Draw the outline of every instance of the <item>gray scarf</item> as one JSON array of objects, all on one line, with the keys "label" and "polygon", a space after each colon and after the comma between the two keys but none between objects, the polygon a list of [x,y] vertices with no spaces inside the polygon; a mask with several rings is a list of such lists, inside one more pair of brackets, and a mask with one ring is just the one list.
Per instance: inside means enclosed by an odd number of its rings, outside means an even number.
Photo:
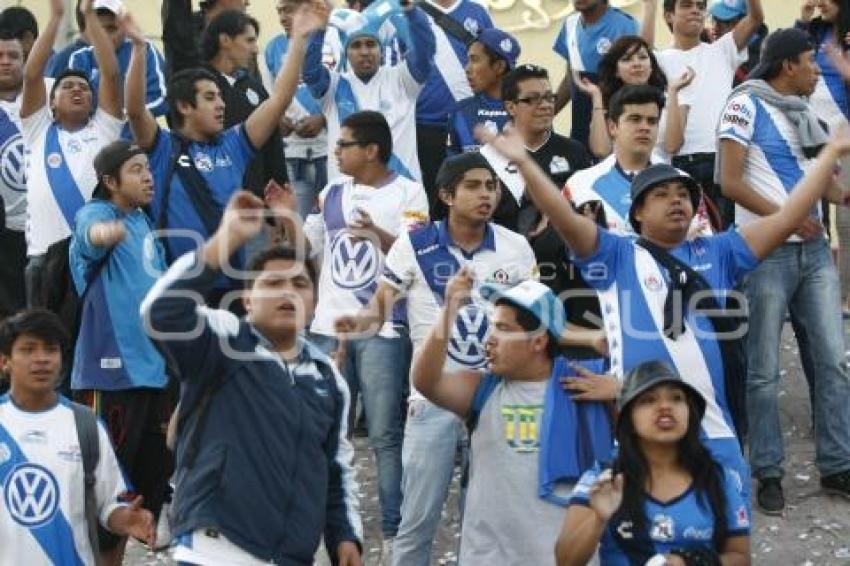
[{"label": "gray scarf", "polygon": [[[777,108],[784,113],[786,117],[796,128],[806,158],[812,158],[829,139],[825,128],[816,116],[807,99],[799,96],[781,94],[774,89],[766,81],[755,79],[742,83],[732,91],[727,101],[742,93],[748,93]],[[721,154],[719,148],[720,140],[718,136],[718,148],[715,161],[714,179],[716,183],[720,183]]]}]

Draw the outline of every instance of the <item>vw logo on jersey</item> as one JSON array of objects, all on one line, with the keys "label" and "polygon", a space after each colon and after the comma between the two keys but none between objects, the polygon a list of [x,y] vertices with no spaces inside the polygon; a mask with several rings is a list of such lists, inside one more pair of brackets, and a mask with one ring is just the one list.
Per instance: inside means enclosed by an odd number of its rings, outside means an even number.
[{"label": "vw logo on jersey", "polygon": [[484,309],[474,304],[470,303],[459,310],[448,346],[448,355],[455,361],[460,364],[473,369],[478,369],[484,367],[486,363],[485,349],[484,345],[488,329],[488,318]]},{"label": "vw logo on jersey", "polygon": [[25,146],[21,134],[16,134],[5,141],[0,149],[0,180],[13,191],[22,192],[26,191],[25,164]]},{"label": "vw logo on jersey", "polygon": [[332,278],[335,284],[344,289],[355,290],[361,289],[373,283],[378,275],[380,263],[376,248],[369,239],[353,239],[351,234],[343,230],[338,233],[331,242],[331,249],[332,259],[331,268]]},{"label": "vw logo on jersey", "polygon": [[59,507],[60,497],[58,482],[49,470],[39,465],[29,463],[25,463],[18,466],[9,474],[4,491],[4,496],[6,507],[14,521],[27,528],[31,528],[40,526],[51,520]]}]

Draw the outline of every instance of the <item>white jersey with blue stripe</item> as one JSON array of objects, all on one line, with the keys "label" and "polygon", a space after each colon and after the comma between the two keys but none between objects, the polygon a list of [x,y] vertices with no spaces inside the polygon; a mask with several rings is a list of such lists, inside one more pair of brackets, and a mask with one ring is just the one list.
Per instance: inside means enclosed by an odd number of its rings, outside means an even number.
[{"label": "white jersey with blue stripe", "polygon": [[[318,299],[311,329],[313,333],[334,336],[334,321],[342,316],[356,314],[371,298],[382,273],[385,257],[377,240],[357,238],[347,227],[358,217],[357,209],[366,210],[375,225],[391,235],[396,235],[428,221],[428,201],[424,189],[419,184],[394,173],[382,186],[374,187],[358,184],[350,177],[337,178],[324,189],[319,197],[321,212],[307,216],[304,229],[313,253],[317,254],[323,250]],[[380,335],[393,337],[391,325],[387,324]]]},{"label": "white jersey with blue stripe", "polygon": [[[685,321],[687,330],[674,341],[662,335],[664,305],[667,295],[669,275],[644,248],[637,245],[632,238],[613,234],[603,229],[598,229],[598,250],[589,257],[574,259],[588,285],[598,291],[608,342],[612,374],[621,376],[641,362],[659,359],[672,364],[688,383],[695,387],[708,402],[703,424],[703,432],[708,439],[735,437],[727,405],[722,355],[711,321],[704,315],[689,309]],[[722,305],[725,301],[723,293],[735,287],[740,277],[755,267],[758,260],[741,236],[736,231],[728,231],[719,235],[686,241],[669,252],[702,275],[717,294]]]},{"label": "white jersey with blue stripe", "polygon": [[[93,565],[94,561],[88,537],[85,510],[84,470],[73,412],[63,397],[53,408],[40,412],[29,412],[19,409],[8,395],[0,397],[0,483],[2,494],[0,498],[0,565],[40,565],[44,564]],[[127,488],[104,426],[98,423],[100,457],[95,472],[97,480],[95,488],[100,524],[105,526],[110,515],[120,504],[118,498]]]},{"label": "white jersey with blue stripe", "polygon": [[572,13],[566,17],[553,46],[553,50],[568,61],[572,71],[597,73],[599,63],[615,41],[620,37],[626,35],[637,35],[639,26],[633,16],[616,8],[609,7],[599,20],[589,25],[584,23],[581,13],[577,11]]},{"label": "white jersey with blue stripe", "polygon": [[[744,170],[744,181],[763,197],[780,206],[787,200],[789,194],[811,166],[812,160],[805,156],[796,128],[780,109],[749,93],[742,93],[731,98],[725,106],[718,128],[718,137],[722,140],[731,140],[747,148]],[[761,217],[741,206],[736,204],[736,224],[741,226]],[[820,204],[816,204],[811,213],[813,217],[821,218]],[[800,241],[799,237],[791,236],[787,241]]]},{"label": "white jersey with blue stripe", "polygon": [[[415,350],[419,348],[438,319],[443,300],[442,294],[449,279],[465,264],[473,270],[475,284],[471,301],[460,309],[448,348],[447,368],[452,369],[482,369],[486,363],[484,346],[488,325],[489,304],[476,291],[481,283],[490,282],[511,285],[536,276],[536,261],[532,250],[526,238],[501,226],[488,222],[483,242],[475,251],[467,253],[454,243],[445,222],[436,222],[413,232],[401,234],[388,252],[382,282],[387,283],[406,297],[410,335]],[[422,399],[421,395],[411,386],[411,399]],[[419,248],[413,241],[423,242],[422,234],[429,236]]]},{"label": "white jersey with blue stripe", "polygon": [[619,166],[615,153],[611,155],[593,167],[575,173],[567,182],[566,191],[570,200],[577,207],[589,202],[599,201],[603,204],[608,229],[617,234],[635,234],[628,219],[628,214],[632,201],[630,189],[632,178]]}]

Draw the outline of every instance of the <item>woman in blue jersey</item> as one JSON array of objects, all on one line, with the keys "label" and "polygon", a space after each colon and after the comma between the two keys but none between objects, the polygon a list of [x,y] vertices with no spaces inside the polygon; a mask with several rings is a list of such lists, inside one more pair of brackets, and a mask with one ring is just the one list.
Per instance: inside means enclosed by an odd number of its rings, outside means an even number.
[{"label": "woman in blue jersey", "polygon": [[592,558],[598,546],[601,566],[641,565],[696,566],[749,564],[749,511],[739,493],[741,478],[716,464],[699,439],[700,426],[706,402],[698,391],[683,381],[673,368],[660,361],[648,361],[627,373],[618,403],[619,415],[616,434],[620,452],[610,469],[596,468],[585,473],[575,488],[556,546],[558,566],[585,564]]}]

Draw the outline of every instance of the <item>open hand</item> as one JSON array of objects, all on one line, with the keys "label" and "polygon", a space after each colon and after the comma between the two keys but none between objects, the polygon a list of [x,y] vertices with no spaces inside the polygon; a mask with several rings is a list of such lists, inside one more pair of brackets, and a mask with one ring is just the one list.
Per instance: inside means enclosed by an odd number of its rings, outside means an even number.
[{"label": "open hand", "polygon": [[618,394],[620,387],[619,381],[615,377],[608,375],[600,375],[593,372],[580,365],[573,365],[572,368],[578,375],[578,377],[563,377],[559,380],[565,390],[573,394],[572,399],[576,401],[611,401],[615,400]]},{"label": "open hand", "polygon": [[363,566],[363,561],[356,544],[350,541],[344,541],[338,545],[337,550],[338,562],[339,566]]},{"label": "open hand", "polygon": [[607,522],[610,518],[618,509],[622,503],[623,493],[623,485],[624,481],[623,474],[614,475],[611,469],[607,469],[602,472],[590,489],[590,506],[597,514],[601,520]]},{"label": "open hand", "polygon": [[322,0],[313,0],[315,1],[303,4],[298,7],[293,15],[291,29],[302,37],[306,38],[313,32],[326,27],[330,16],[330,8],[327,3]]},{"label": "open hand", "polygon": [[149,510],[142,508],[143,497],[139,495],[131,502],[127,508],[127,532],[126,534],[144,542],[152,549],[155,548],[156,536],[156,525],[154,521],[153,515]]},{"label": "open hand", "polygon": [[133,44],[144,44],[146,40],[144,34],[130,12],[125,8],[122,13],[119,20],[121,28]]},{"label": "open hand", "polygon": [[264,203],[260,198],[246,191],[238,191],[233,195],[224,212],[219,232],[226,234],[229,239],[228,245],[233,252],[250,239],[257,235],[263,229]]},{"label": "open hand", "polygon": [[678,92],[684,88],[691,84],[695,76],[695,72],[689,65],[682,74],[675,80],[670,84],[669,89],[673,91]]},{"label": "open hand", "polygon": [[447,283],[445,293],[446,304],[456,307],[466,300],[470,297],[475,279],[473,270],[468,265],[464,265]]},{"label": "open hand", "polygon": [[488,144],[504,157],[509,160],[517,164],[530,159],[529,155],[522,137],[518,131],[511,125],[506,126],[501,133],[496,133],[480,124],[475,127],[475,137],[483,144]]}]

